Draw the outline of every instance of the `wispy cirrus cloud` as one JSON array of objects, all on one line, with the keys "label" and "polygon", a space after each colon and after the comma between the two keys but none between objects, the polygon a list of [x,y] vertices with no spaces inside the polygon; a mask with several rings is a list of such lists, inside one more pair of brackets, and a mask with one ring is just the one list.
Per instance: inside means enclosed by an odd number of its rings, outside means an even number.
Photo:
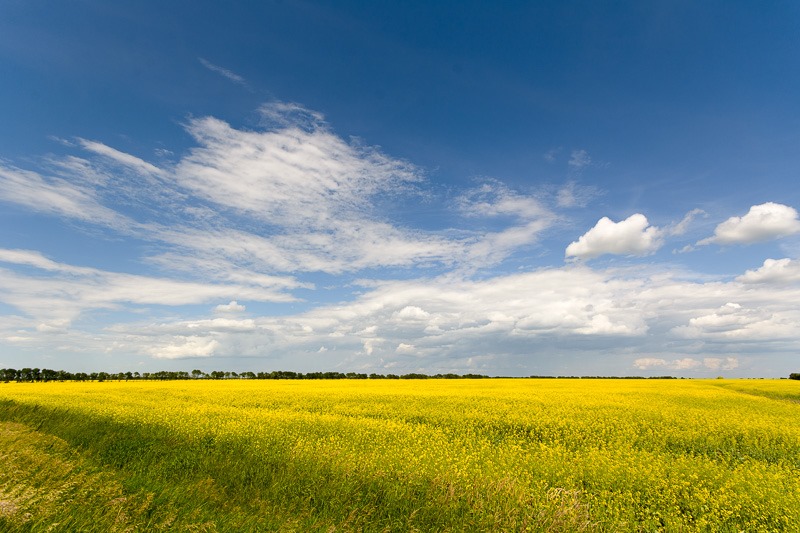
[{"label": "wispy cirrus cloud", "polygon": [[160,176],[165,174],[164,170],[156,166],[130,154],[125,153],[99,142],[78,138],[78,142],[84,149],[109,159],[116,163],[134,170],[140,174]]},{"label": "wispy cirrus cloud", "polygon": [[0,200],[20,205],[39,213],[64,217],[117,228],[123,228],[131,225],[131,221],[125,216],[101,204],[96,190],[85,185],[73,183],[58,177],[46,177],[36,172],[19,169],[0,162]]},{"label": "wispy cirrus cloud", "polygon": [[[474,371],[485,365],[524,365],[530,346],[560,354],[618,348],[627,368],[700,372],[723,368],[734,343],[758,344],[759,349],[796,346],[798,286],[793,259],[772,260],[733,279],[696,279],[671,273],[618,269],[596,270],[581,262],[501,274],[487,268],[529,253],[547,231],[570,223],[558,208],[575,208],[588,193],[574,182],[559,191],[537,194],[514,189],[497,180],[485,179],[469,189],[454,192],[441,208],[462,226],[430,230],[396,218],[390,207],[394,200],[423,198],[428,184],[422,168],[336,134],[320,114],[293,103],[274,102],[261,107],[262,127],[248,131],[211,117],[190,119],[184,124],[195,145],[159,165],[99,142],[78,138],[65,148],[80,150],[80,156],[49,157],[39,173],[0,163],[0,198],[35,212],[83,223],[136,241],[144,252],[137,259],[159,275],[130,274],[71,264],[31,249],[1,248],[0,300],[17,313],[0,328],[0,339],[25,347],[58,336],[61,346],[75,351],[100,349],[164,359],[253,356],[272,357],[295,363],[293,357],[325,358],[313,364],[351,368]],[[566,248],[566,259],[586,260],[606,254],[638,257],[656,253],[667,239],[686,234],[700,210],[693,210],[677,223],[656,227],[640,212],[618,222],[605,217]],[[295,303],[305,292],[319,290],[312,280],[346,274],[373,277],[354,287],[348,275],[333,282],[346,295],[341,303],[309,304],[306,312],[263,314],[263,303]],[[775,215],[760,234],[748,214],[731,225],[740,242],[793,233],[796,213],[764,204]],[[144,306],[159,306],[176,311],[166,318],[124,321],[90,332],[75,325],[98,311],[135,311]],[[204,306],[200,316],[182,316],[181,306]],[[588,165],[588,155],[573,154],[575,169]],[[664,364],[633,364],[643,353]],[[707,363],[701,352],[720,363]]]},{"label": "wispy cirrus cloud", "polygon": [[211,71],[224,77],[232,82],[248,89],[251,89],[245,78],[229,70],[214,64],[202,57],[198,57],[198,61],[206,68]]},{"label": "wispy cirrus cloud", "polygon": [[234,299],[274,302],[289,302],[297,299],[286,292],[287,287],[276,285],[270,288],[248,283],[205,283],[106,271],[94,268],[63,264],[47,258],[37,251],[0,249],[0,263],[28,266],[43,272],[21,272],[5,269],[0,277],[0,300],[37,320],[71,321],[85,311],[101,309],[112,309],[125,304],[178,306]]},{"label": "wispy cirrus cloud", "polygon": [[321,115],[293,104],[274,102],[259,109],[267,127],[258,131],[239,130],[215,118],[190,119],[185,126],[198,143],[169,166],[159,166],[105,144],[80,138],[67,147],[82,148],[89,157],[48,158],[49,175],[0,165],[0,198],[33,210],[110,229],[149,245],[141,261],[160,269],[166,277],[137,276],[63,264],[32,250],[3,250],[0,260],[15,266],[25,265],[49,274],[10,271],[3,286],[4,301],[29,315],[71,320],[88,310],[130,305],[183,305],[214,301],[291,301],[293,289],[312,289],[314,284],[297,280],[295,273],[318,272],[337,274],[386,267],[456,268],[467,264],[471,270],[499,262],[519,248],[534,242],[556,217],[538,198],[521,194],[495,181],[462,195],[458,210],[463,217],[498,219],[497,229],[481,231],[429,231],[396,224],[375,207],[380,199],[413,194],[425,179],[421,170],[407,162],[391,158],[374,148],[346,141],[331,131]]}]

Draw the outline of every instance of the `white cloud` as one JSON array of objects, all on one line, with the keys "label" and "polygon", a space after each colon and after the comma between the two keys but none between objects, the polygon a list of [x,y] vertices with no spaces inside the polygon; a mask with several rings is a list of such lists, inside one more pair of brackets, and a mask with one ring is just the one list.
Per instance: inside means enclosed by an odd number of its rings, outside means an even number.
[{"label": "white cloud", "polygon": [[[492,219],[489,228],[478,231],[426,231],[395,224],[375,206],[400,195],[416,194],[416,187],[424,181],[421,171],[407,162],[388,157],[379,150],[335,136],[319,114],[294,103],[272,102],[260,110],[268,129],[257,131],[239,130],[215,118],[190,119],[186,127],[198,143],[171,166],[163,168],[93,140],[77,139],[80,146],[97,157],[89,161],[71,156],[49,161],[59,178],[0,165],[0,198],[40,212],[95,224],[150,244],[149,264],[177,274],[226,283],[259,279],[261,285],[303,286],[278,273],[323,272],[333,274],[385,267],[456,267],[473,270],[501,262],[518,249],[533,244],[558,219],[538,198],[513,191],[495,180],[463,195],[459,201],[462,215]],[[136,221],[120,213],[135,213]]]},{"label": "white cloud", "polygon": [[112,272],[86,267],[80,267],[55,262],[34,251],[0,249],[0,261],[13,264],[31,266],[47,273],[21,273],[0,269],[0,300],[30,315],[41,319],[70,321],[85,311],[96,309],[111,309],[121,304],[174,306],[203,303],[231,296],[250,300],[287,302],[296,300],[291,296],[280,291],[280,287],[268,288],[243,284],[225,284],[203,283]]},{"label": "white cloud", "polygon": [[36,212],[72,218],[83,221],[121,228],[131,225],[131,221],[124,216],[100,204],[94,190],[81,185],[71,183],[61,178],[46,178],[37,173],[6,166],[0,162],[0,199],[24,206]]},{"label": "white cloud", "polygon": [[734,244],[750,244],[774,239],[800,233],[800,222],[797,211],[793,207],[771,202],[752,206],[746,215],[739,217],[732,217],[717,226],[713,236],[699,241],[697,245],[704,245],[712,243],[723,245]]},{"label": "white cloud", "polygon": [[735,357],[727,357],[721,358],[713,357],[703,358],[703,364],[707,369],[714,370],[733,370],[739,367],[739,360]]},{"label": "white cloud", "polygon": [[221,75],[222,76],[235,83],[249,88],[247,81],[241,76],[227,69],[216,65],[201,57],[197,59],[203,66],[211,71]]},{"label": "white cloud", "polygon": [[337,220],[362,220],[364,212],[370,210],[369,197],[421,180],[419,173],[411,164],[389,158],[375,150],[349,144],[318,123],[310,130],[293,125],[262,132],[236,130],[224,122],[213,118],[194,119],[186,127],[200,145],[181,160],[176,169],[176,178],[180,184],[197,195],[221,206],[243,212],[281,228],[298,227],[314,229],[330,229]]},{"label": "white cloud", "polygon": [[98,142],[79,138],[78,141],[83,148],[87,150],[107,158],[126,167],[130,168],[143,175],[163,175],[164,171],[152,164],[132,155],[120,151]]},{"label": "white cloud", "polygon": [[659,369],[681,371],[702,369],[709,370],[732,370],[739,367],[739,362],[737,358],[733,357],[720,358],[708,357],[701,360],[689,357],[668,360],[661,358],[639,358],[634,361],[633,366],[640,370],[646,370]]},{"label": "white cloud", "polygon": [[685,234],[694,219],[698,216],[707,216],[707,213],[701,209],[693,209],[685,215],[681,221],[666,228],[665,231],[670,235],[677,236]]},{"label": "white cloud", "polygon": [[238,249],[244,256],[256,258],[279,271],[321,271],[333,273],[385,266],[411,266],[417,264],[451,263],[465,258],[469,241],[461,241],[427,232],[404,229],[390,223],[373,207],[377,198],[405,193],[422,180],[420,171],[408,163],[390,158],[375,149],[346,142],[328,129],[320,116],[297,105],[277,102],[264,107],[261,112],[269,118],[273,129],[258,132],[237,130],[215,118],[198,119],[189,123],[188,130],[200,144],[178,163],[175,172],[176,181],[194,196],[217,205],[215,210],[224,213],[227,208],[257,221],[268,235],[246,234],[234,229],[188,230],[173,227],[159,232],[160,237],[206,253],[214,249]]},{"label": "white cloud", "polygon": [[736,280],[744,283],[771,283],[782,284],[800,281],[800,261],[784,258],[782,259],[766,259],[761,267],[755,270],[748,270]]},{"label": "white cloud", "polygon": [[396,348],[395,352],[399,354],[413,354],[417,351],[414,345],[405,343],[400,343]]},{"label": "white cloud", "polygon": [[556,203],[558,207],[566,208],[579,207],[585,207],[591,199],[599,194],[596,187],[579,185],[573,181],[569,181],[556,192]]},{"label": "white cloud", "polygon": [[586,150],[581,149],[579,150],[573,150],[571,153],[570,159],[567,164],[573,169],[578,171],[591,164],[592,160],[589,154]]},{"label": "white cloud", "polygon": [[293,102],[272,101],[259,107],[259,112],[262,118],[263,125],[273,129],[277,128],[298,127],[304,130],[310,131],[327,125],[323,114],[307,108],[300,104]]},{"label": "white cloud", "polygon": [[430,318],[430,314],[419,307],[415,306],[405,306],[394,314],[394,317],[401,320],[410,321],[425,321]]},{"label": "white cloud", "polygon": [[686,338],[716,340],[734,340],[743,341],[788,339],[794,336],[799,323],[800,313],[794,309],[769,310],[767,306],[751,307],[729,302],[712,311],[690,318],[688,324],[675,327],[673,331],[675,335]]},{"label": "white cloud", "polygon": [[660,358],[638,358],[633,363],[634,367],[641,370],[646,370],[652,368],[665,368],[670,364],[667,360]]},{"label": "white cloud", "polygon": [[557,216],[536,197],[517,193],[496,180],[487,180],[478,187],[467,191],[457,199],[458,208],[463,215],[474,218],[488,218],[503,217],[510,218],[513,225],[500,231],[484,233],[470,242],[464,243],[463,257],[456,256],[462,261],[466,258],[466,264],[473,267],[499,263],[515,250],[536,242],[541,234],[557,220]]},{"label": "white cloud", "polygon": [[622,221],[616,223],[606,217],[601,218],[593,228],[566,248],[566,258],[588,259],[607,254],[630,255],[647,255],[656,251],[662,245],[661,232],[658,228],[649,225],[647,218],[643,215],[637,213]]},{"label": "white cloud", "polygon": [[480,186],[467,191],[457,199],[459,208],[463,214],[473,217],[485,217],[510,216],[524,220],[532,220],[542,218],[553,218],[553,214],[535,197],[518,194],[496,180],[488,180]]},{"label": "white cloud", "polygon": [[[630,269],[596,270],[580,265],[472,280],[449,275],[431,279],[373,282],[353,301],[317,307],[299,314],[241,319],[230,317],[117,325],[93,336],[73,334],[74,325],[58,336],[60,344],[80,349],[97,345],[162,357],[210,356],[270,357],[270,366],[303,369],[301,357],[325,354],[325,367],[361,368],[367,371],[459,371],[513,372],[533,364],[551,368],[546,373],[563,373],[554,366],[568,355],[578,361],[570,373],[588,373],[591,365],[630,364],[627,353],[641,354],[635,368],[659,369],[690,375],[716,370],[754,371],[726,359],[733,351],[754,361],[774,350],[795,352],[800,349],[800,309],[800,288],[764,284],[752,287],[735,281],[693,280],[656,270]],[[0,338],[30,339],[16,343],[32,347],[54,333],[35,330],[40,322],[60,327],[56,317],[44,316],[35,321],[22,318],[0,331]],[[50,292],[42,296],[42,305],[54,305]],[[318,369],[321,361],[308,359],[306,368]],[[480,361],[486,367],[470,367],[468,361]],[[413,353],[413,360],[399,357]]]},{"label": "white cloud", "polygon": [[0,249],[0,262],[29,266],[48,271],[62,272],[76,274],[94,274],[98,270],[90,268],[79,267],[58,263],[47,258],[37,251],[20,249]]},{"label": "white cloud", "polygon": [[[557,372],[560,356],[575,357],[580,371],[597,361],[616,358],[628,369],[633,353],[641,354],[639,366],[692,373],[736,367],[729,353],[743,353],[757,361],[759,352],[772,349],[794,354],[800,347],[800,288],[790,283],[799,277],[794,259],[768,260],[732,281],[644,268],[596,270],[577,262],[561,268],[521,267],[512,275],[469,270],[495,264],[540,240],[544,231],[564,221],[550,208],[579,206],[588,193],[573,182],[546,195],[529,194],[490,180],[456,197],[457,214],[468,220],[467,228],[426,231],[391,220],[393,198],[417,198],[417,187],[426,187],[420,168],[334,134],[320,115],[297,104],[274,102],[261,109],[266,128],[248,132],[211,117],[192,120],[186,125],[197,145],[167,165],[158,166],[95,141],[76,140],[89,155],[46,160],[43,173],[29,172],[0,162],[0,199],[43,213],[95,226],[90,231],[115,230],[111,237],[131,238],[149,256],[137,258],[159,275],[130,274],[59,262],[35,250],[0,249],[0,300],[20,316],[5,315],[0,326],[0,340],[26,350],[145,354],[157,358],[258,356],[299,369],[305,353],[316,370],[323,352],[326,367],[395,368],[462,371],[488,369],[512,373],[538,361]],[[665,237],[686,233],[697,209],[672,226],[656,228],[641,213],[616,223],[605,217],[565,250],[568,258],[589,259],[606,253],[639,256],[655,252]],[[317,288],[309,279],[324,279],[325,287],[297,307],[308,310],[293,314],[286,308],[261,317],[250,302],[298,302],[298,295]],[[342,288],[318,273],[401,278],[394,281],[374,279],[346,286],[353,295],[341,297]],[[145,310],[151,319],[97,328],[100,321]],[[574,151],[569,166],[576,171],[592,163],[586,152]],[[779,232],[772,218],[770,234],[793,231],[793,209]],[[740,237],[751,222],[748,213],[735,227]],[[403,267],[407,271],[379,271],[384,267]]]},{"label": "white cloud", "polygon": [[186,337],[176,337],[170,343],[150,348],[149,351],[154,358],[161,359],[204,358],[212,356],[219,345],[218,341],[212,338],[199,337],[195,336],[190,336]]},{"label": "white cloud", "polygon": [[237,303],[237,301],[233,300],[226,304],[222,304],[218,305],[214,308],[215,312],[220,313],[235,313],[244,312],[246,309],[246,307]]}]

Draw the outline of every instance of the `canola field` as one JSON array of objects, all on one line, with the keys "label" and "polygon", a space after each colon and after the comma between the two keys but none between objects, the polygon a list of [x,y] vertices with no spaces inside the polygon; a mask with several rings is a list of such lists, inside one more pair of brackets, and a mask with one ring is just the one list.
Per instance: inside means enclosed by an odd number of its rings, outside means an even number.
[{"label": "canola field", "polygon": [[0,383],[0,531],[631,531],[800,531],[800,382],[785,380],[642,380],[494,379],[464,380],[209,381],[66,383]]}]

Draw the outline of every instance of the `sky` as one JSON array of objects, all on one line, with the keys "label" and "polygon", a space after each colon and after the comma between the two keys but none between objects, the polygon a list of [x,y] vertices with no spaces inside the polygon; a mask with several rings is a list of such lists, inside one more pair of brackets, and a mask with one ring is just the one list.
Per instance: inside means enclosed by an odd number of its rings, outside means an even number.
[{"label": "sky", "polygon": [[690,377],[784,377],[800,370],[800,10],[797,2],[479,2],[202,2],[8,1],[0,2],[0,366],[93,371],[202,370],[527,375],[668,375]]}]

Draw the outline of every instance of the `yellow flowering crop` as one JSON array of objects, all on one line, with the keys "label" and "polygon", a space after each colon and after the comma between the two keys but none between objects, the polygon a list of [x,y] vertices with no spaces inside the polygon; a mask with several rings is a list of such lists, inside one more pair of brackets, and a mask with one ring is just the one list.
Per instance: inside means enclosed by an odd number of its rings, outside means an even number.
[{"label": "yellow flowering crop", "polygon": [[[188,451],[180,457],[188,479],[209,478],[211,484],[256,508],[278,504],[346,529],[426,530],[436,520],[438,530],[629,531],[792,531],[800,525],[800,383],[787,381],[493,379],[485,380],[190,381],[77,383],[11,383],[0,386],[0,409],[35,406],[52,416],[63,414],[121,428],[139,428]],[[287,500],[276,504],[261,486],[275,482],[277,468],[290,468],[291,476],[281,481]],[[315,476],[323,476],[348,488],[339,503]],[[248,480],[211,470],[210,460],[227,461]],[[237,482],[250,491],[234,494]]]}]

